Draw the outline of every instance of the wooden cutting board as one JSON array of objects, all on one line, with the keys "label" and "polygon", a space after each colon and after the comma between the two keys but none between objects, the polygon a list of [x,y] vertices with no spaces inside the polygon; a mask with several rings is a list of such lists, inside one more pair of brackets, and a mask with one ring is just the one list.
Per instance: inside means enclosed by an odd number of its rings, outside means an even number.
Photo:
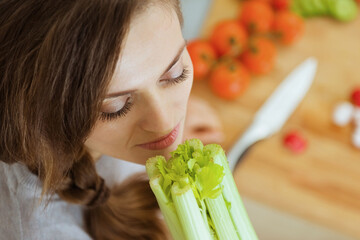
[{"label": "wooden cutting board", "polygon": [[[206,99],[216,110],[222,121],[226,137],[223,147],[227,150],[245,130],[250,124],[255,113],[277,86],[294,67],[310,56],[316,57],[319,63],[317,73],[313,85],[302,102],[280,132],[270,138],[256,144],[237,168],[234,175],[241,194],[252,199],[346,234],[360,239],[360,150],[352,146],[351,141],[353,126],[337,127],[332,122],[332,112],[335,105],[339,102],[349,100],[349,96],[352,90],[356,85],[360,86],[360,16],[354,21],[347,23],[343,23],[327,18],[314,18],[305,20],[306,30],[301,40],[294,45],[287,47],[277,46],[278,52],[275,68],[271,73],[265,76],[253,78],[249,88],[244,95],[235,101],[225,101],[213,96],[206,82],[195,82],[192,94]],[[219,20],[236,17],[240,0],[215,0],[204,25],[201,36],[206,38],[213,27]],[[284,148],[282,141],[284,134],[292,130],[298,130],[308,139],[308,147],[305,153],[296,155]]]}]

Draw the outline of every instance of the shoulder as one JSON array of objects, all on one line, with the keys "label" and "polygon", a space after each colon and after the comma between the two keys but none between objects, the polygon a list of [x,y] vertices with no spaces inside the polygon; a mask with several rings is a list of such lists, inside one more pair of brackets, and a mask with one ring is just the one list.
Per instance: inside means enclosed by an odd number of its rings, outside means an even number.
[{"label": "shoulder", "polygon": [[20,212],[18,204],[15,198],[16,178],[11,170],[11,166],[1,161],[0,162],[0,212],[1,212],[0,219],[0,236],[6,237],[8,239],[20,239],[21,236],[19,232],[21,225],[19,216]]},{"label": "shoulder", "polygon": [[1,193],[0,198],[0,236],[10,239],[43,240],[47,239],[60,240],[66,239],[87,240],[91,239],[84,229],[82,215],[82,210],[80,206],[67,203],[55,195],[46,203],[46,199],[40,202],[41,190],[41,183],[35,175],[28,171],[26,167],[20,164],[14,164],[10,165],[0,162],[0,189]]}]

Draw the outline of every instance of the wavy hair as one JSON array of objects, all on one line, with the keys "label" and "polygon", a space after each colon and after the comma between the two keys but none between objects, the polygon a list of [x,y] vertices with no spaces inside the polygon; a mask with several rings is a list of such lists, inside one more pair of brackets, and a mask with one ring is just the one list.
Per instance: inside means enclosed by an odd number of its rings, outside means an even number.
[{"label": "wavy hair", "polygon": [[178,0],[21,0],[1,0],[0,5],[0,159],[8,164],[20,162],[28,167],[30,171],[37,175],[43,183],[43,194],[57,194],[65,201],[86,206],[84,216],[89,234],[96,239],[165,239],[167,234],[162,222],[158,217],[158,207],[145,176],[135,176],[110,190],[96,171],[94,161],[83,144],[98,119],[102,101],[112,76],[133,17],[148,7],[151,2],[170,7],[178,13],[179,20],[182,21]]}]

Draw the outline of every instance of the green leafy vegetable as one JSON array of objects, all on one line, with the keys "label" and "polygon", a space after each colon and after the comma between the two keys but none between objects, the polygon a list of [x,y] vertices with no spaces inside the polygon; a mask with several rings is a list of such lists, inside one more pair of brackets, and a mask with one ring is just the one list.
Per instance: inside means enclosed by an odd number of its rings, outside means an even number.
[{"label": "green leafy vegetable", "polygon": [[168,161],[162,156],[158,156],[148,159],[146,167],[150,180],[150,185],[156,197],[165,220],[174,240],[186,239],[191,240],[222,239],[237,240],[257,240],[257,237],[249,220],[228,165],[227,159],[223,150],[219,145],[213,144],[205,146],[197,139],[192,139],[180,144],[176,150],[171,153],[171,157]]}]

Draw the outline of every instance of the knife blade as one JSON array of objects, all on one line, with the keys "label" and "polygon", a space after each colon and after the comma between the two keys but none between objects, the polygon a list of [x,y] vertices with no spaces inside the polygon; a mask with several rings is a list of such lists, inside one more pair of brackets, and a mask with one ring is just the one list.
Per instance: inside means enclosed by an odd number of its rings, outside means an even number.
[{"label": "knife blade", "polygon": [[242,135],[228,152],[227,156],[230,168],[233,171],[239,160],[248,149],[255,143],[270,136],[279,131],[304,97],[309,89],[314,79],[317,67],[317,61],[314,57],[310,57],[303,62],[292,71],[283,81],[257,112],[251,125]]}]

